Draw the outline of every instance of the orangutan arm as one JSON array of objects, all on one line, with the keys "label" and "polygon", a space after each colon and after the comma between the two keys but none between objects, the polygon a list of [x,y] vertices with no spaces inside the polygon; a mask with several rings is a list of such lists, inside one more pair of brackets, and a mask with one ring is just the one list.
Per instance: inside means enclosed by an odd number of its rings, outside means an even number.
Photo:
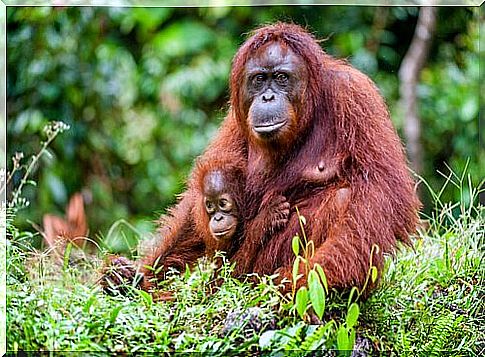
[{"label": "orangutan arm", "polygon": [[235,274],[238,275],[251,272],[253,263],[258,251],[273,234],[286,226],[290,211],[290,205],[284,196],[274,193],[270,193],[266,195],[261,204],[259,212],[256,217],[245,225],[246,231],[242,245],[231,260],[236,262]]}]

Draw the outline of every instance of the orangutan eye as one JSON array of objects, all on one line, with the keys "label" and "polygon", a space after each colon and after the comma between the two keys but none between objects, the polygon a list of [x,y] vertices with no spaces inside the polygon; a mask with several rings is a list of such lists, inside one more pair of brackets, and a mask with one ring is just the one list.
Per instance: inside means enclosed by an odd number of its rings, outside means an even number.
[{"label": "orangutan eye", "polygon": [[262,84],[265,81],[266,77],[264,74],[258,74],[254,76],[253,81],[256,86],[258,86]]},{"label": "orangutan eye", "polygon": [[219,206],[222,211],[227,212],[231,210],[232,209],[232,205],[230,201],[228,199],[222,198],[219,203]]},{"label": "orangutan eye", "polygon": [[283,86],[287,85],[288,79],[288,75],[285,73],[280,72],[276,74],[275,78],[276,82],[280,85]]},{"label": "orangutan eye", "polygon": [[206,209],[208,213],[213,213],[215,210],[214,204],[210,201],[209,200],[205,201],[205,203]]}]

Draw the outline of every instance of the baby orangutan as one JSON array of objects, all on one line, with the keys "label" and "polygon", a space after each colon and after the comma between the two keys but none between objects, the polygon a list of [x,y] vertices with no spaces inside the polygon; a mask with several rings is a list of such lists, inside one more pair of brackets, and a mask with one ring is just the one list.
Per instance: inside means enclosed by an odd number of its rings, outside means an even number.
[{"label": "baby orangutan", "polygon": [[196,194],[196,200],[193,211],[193,216],[195,224],[195,232],[202,237],[205,247],[205,256],[213,257],[216,251],[224,251],[228,258],[237,250],[243,237],[244,219],[244,203],[245,169],[246,165],[245,160],[239,159],[230,161],[214,158],[209,161],[200,161],[196,162],[197,174],[192,177],[191,184]]},{"label": "baby orangutan", "polygon": [[204,239],[206,246],[206,256],[212,256],[216,250],[230,252],[238,242],[236,232],[240,230],[242,220],[239,215],[239,211],[231,185],[226,178],[223,171],[218,170],[209,171],[204,178],[202,190],[203,194],[203,206],[209,220],[207,227],[210,233],[204,235]]},{"label": "baby orangutan", "polygon": [[[125,285],[129,284],[147,291],[151,291],[162,300],[167,300],[166,296],[159,296],[156,287],[151,281],[154,270],[160,270],[159,274],[163,274],[170,268],[174,268],[182,272],[186,264],[192,265],[200,257],[204,255],[212,257],[216,251],[225,251],[228,257],[238,246],[242,235],[243,221],[241,212],[244,183],[244,163],[237,161],[228,162],[215,159],[208,163],[197,162],[200,174],[196,175],[189,180],[189,185],[193,191],[194,206],[192,207],[190,219],[182,222],[168,210],[168,214],[161,218],[166,222],[167,231],[162,231],[161,240],[155,240],[150,243],[154,247],[147,247],[148,255],[140,261],[134,262],[119,256],[110,256],[101,273],[100,283],[106,293],[126,292]],[[180,242],[185,245],[187,250],[201,252],[184,259],[171,255],[171,251],[164,246],[165,234],[170,235],[171,229],[179,226],[184,227],[178,231],[183,237]],[[145,269],[146,261],[155,261],[157,266],[152,269]],[[202,237],[200,247],[196,247],[193,242],[196,237]],[[144,276],[141,282],[137,281],[138,277],[137,269]]]},{"label": "baby orangutan", "polygon": [[251,230],[243,232],[245,203],[242,190],[244,182],[240,179],[244,177],[241,168],[232,163],[220,168],[213,168],[204,175],[201,181],[200,192],[202,192],[202,202],[199,211],[205,213],[205,217],[199,217],[196,222],[200,223],[199,232],[206,232],[203,236],[206,248],[205,252],[206,256],[214,256],[215,251],[225,251],[229,260],[236,262],[235,275],[238,276],[250,272],[253,258],[264,243],[273,233],[284,227],[287,223],[290,210],[290,205],[284,196],[273,193],[261,202],[258,216],[255,220]]},{"label": "baby orangutan", "polygon": [[[259,213],[251,230],[244,232],[245,219],[244,215],[246,207],[244,198],[245,176],[244,162],[235,161],[213,160],[208,163],[197,162],[199,174],[191,178],[189,184],[195,191],[195,204],[192,210],[192,217],[193,225],[185,224],[185,230],[181,231],[186,237],[185,241],[189,244],[191,236],[199,236],[203,239],[205,253],[200,255],[213,257],[216,251],[224,251],[228,259],[236,262],[235,274],[240,275],[251,271],[254,256],[272,234],[281,229],[287,224],[290,211],[290,205],[284,196],[273,193],[267,195],[260,204]],[[150,273],[143,279],[140,285],[134,280],[138,264],[122,257],[115,256],[109,259],[109,264],[104,268],[101,284],[106,292],[117,290],[123,293],[124,289],[115,289],[121,285],[134,282],[135,286],[148,291],[155,291],[154,287],[150,282]],[[167,264],[168,260],[161,258],[159,264],[175,265]],[[218,265],[223,261],[217,260]]]}]

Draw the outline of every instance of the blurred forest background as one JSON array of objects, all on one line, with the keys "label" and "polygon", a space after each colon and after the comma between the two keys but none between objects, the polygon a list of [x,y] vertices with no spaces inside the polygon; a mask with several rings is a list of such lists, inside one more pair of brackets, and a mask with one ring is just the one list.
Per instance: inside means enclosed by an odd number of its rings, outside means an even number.
[{"label": "blurred forest background", "polygon": [[[309,27],[322,42],[323,48],[332,55],[345,58],[375,81],[389,105],[394,123],[403,139],[405,116],[399,108],[399,68],[412,40],[420,9],[411,7],[294,6],[290,7],[175,8],[8,8],[7,15],[7,125],[8,157],[22,151],[26,158],[39,150],[43,127],[51,120],[62,120],[72,128],[57,138],[43,157],[33,176],[38,186],[28,186],[23,192],[32,204],[17,214],[16,225],[32,229],[30,222],[40,224],[44,213],[63,214],[70,195],[81,190],[89,198],[86,207],[91,236],[104,235],[115,221],[124,218],[144,233],[152,230],[154,221],[183,189],[185,180],[195,157],[201,153],[216,131],[228,108],[228,79],[232,57],[251,29],[277,20],[294,22]],[[432,44],[417,87],[418,112],[422,125],[420,143],[423,162],[420,173],[437,191],[446,179],[437,172],[448,173],[446,163],[460,175],[469,159],[469,171],[476,185],[481,178],[480,163],[478,115],[479,109],[479,59],[478,52],[480,17],[479,8],[438,8]],[[443,200],[455,200],[460,190],[450,190]],[[428,211],[430,201],[423,187],[421,192]],[[13,178],[18,182],[22,175]]]}]

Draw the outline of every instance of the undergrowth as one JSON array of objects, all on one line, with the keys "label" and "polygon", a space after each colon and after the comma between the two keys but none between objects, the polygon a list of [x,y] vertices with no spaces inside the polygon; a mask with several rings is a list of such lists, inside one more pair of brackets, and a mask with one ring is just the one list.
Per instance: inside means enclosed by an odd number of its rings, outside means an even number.
[{"label": "undergrowth", "polygon": [[[13,197],[17,205],[10,206],[7,217],[7,349],[11,351],[96,351],[103,352],[180,351],[207,352],[218,355],[258,353],[270,355],[322,353],[350,355],[351,350],[337,351],[344,346],[347,350],[358,340],[360,349],[393,356],[436,355],[478,355],[484,352],[485,286],[484,256],[485,210],[478,202],[478,193],[465,174],[459,177],[451,172],[447,182],[469,193],[456,203],[443,203],[439,200],[444,189],[434,194],[436,208],[417,234],[413,248],[403,248],[394,259],[388,258],[382,282],[368,300],[357,304],[347,295],[329,291],[322,269],[306,267],[308,274],[314,277],[304,289],[293,290],[290,296],[281,296],[271,277],[261,277],[258,283],[253,284],[231,278],[232,266],[226,262],[218,272],[213,261],[202,258],[195,268],[182,274],[172,274],[163,284],[162,289],[173,293],[173,301],[157,302],[148,294],[133,288],[127,297],[104,295],[97,283],[104,253],[87,253],[77,249],[68,249],[63,261],[31,247],[35,233],[19,230],[12,222],[19,204],[27,206],[21,198],[21,186]],[[311,255],[312,243],[306,241],[303,218],[301,222],[303,240],[293,239],[293,252],[304,263]],[[28,184],[29,165],[26,165],[21,185]],[[371,265],[368,276],[373,279],[374,273]],[[367,341],[367,348],[362,347],[362,340]],[[31,161],[37,163],[39,153]]]},{"label": "undergrowth", "polygon": [[485,352],[485,207],[478,203],[479,190],[475,189],[465,174],[460,177],[451,172],[446,184],[457,186],[463,193],[465,184],[470,195],[463,195],[460,202],[452,203],[442,203],[439,198],[445,187],[438,193],[432,192],[436,203],[436,209],[426,221],[427,227],[421,229],[414,243],[414,249],[404,250],[397,255],[397,259],[387,261],[386,273],[381,286],[363,306],[363,324],[369,336],[373,336],[382,349],[390,348],[402,355],[414,355],[421,353],[428,355],[441,355],[447,352],[453,355],[479,355]]}]

